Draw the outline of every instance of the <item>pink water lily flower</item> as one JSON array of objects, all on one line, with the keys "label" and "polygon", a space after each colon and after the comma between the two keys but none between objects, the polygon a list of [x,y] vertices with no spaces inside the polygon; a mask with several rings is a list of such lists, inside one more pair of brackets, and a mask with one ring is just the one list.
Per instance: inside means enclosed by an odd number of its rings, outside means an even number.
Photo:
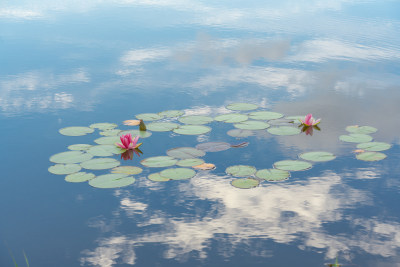
[{"label": "pink water lily flower", "polygon": [[128,134],[120,136],[121,144],[120,143],[116,143],[116,145],[123,149],[129,150],[134,149],[140,146],[142,143],[137,144],[137,142],[139,138],[139,136],[136,136],[133,140],[131,134]]},{"label": "pink water lily flower", "polygon": [[304,125],[308,126],[312,126],[316,125],[321,122],[319,121],[322,119],[319,119],[315,120],[312,116],[312,114],[310,113],[305,116],[304,120],[301,120],[300,118],[300,122]]}]

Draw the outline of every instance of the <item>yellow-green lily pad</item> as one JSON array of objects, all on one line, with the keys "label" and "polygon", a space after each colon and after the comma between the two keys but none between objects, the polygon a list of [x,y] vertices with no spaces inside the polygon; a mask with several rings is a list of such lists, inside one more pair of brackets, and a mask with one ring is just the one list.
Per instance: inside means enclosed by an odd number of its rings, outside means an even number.
[{"label": "yellow-green lily pad", "polygon": [[171,169],[167,169],[160,172],[160,176],[174,180],[180,180],[189,179],[195,176],[196,172],[194,170],[187,168],[169,168]]},{"label": "yellow-green lily pad", "polygon": [[152,131],[159,132],[164,132],[171,131],[174,129],[179,127],[179,124],[175,123],[167,122],[153,122],[155,123],[150,123],[146,125],[147,129]]},{"label": "yellow-green lily pad", "polygon": [[166,152],[168,156],[180,159],[187,159],[192,158],[201,157],[205,155],[205,152],[201,150],[191,147],[177,147],[179,148],[174,148],[169,150]]},{"label": "yellow-green lily pad", "polygon": [[364,143],[372,141],[373,138],[369,135],[363,134],[351,134],[347,135],[343,135],[339,136],[339,138],[340,140],[345,142],[360,143]]},{"label": "yellow-green lily pad", "polygon": [[126,130],[121,132],[120,132],[119,136],[126,135],[126,134],[130,134],[133,136],[131,137],[139,136],[141,138],[147,138],[151,136],[152,134],[152,132],[148,130],[147,131],[133,130]]},{"label": "yellow-green lily pad", "polygon": [[239,129],[254,130],[259,130],[266,129],[271,126],[268,123],[260,121],[245,121],[240,123],[234,124],[234,127]]},{"label": "yellow-green lily pad", "polygon": [[95,132],[94,131],[94,129],[87,127],[74,126],[72,127],[66,127],[59,130],[59,133],[63,135],[70,136],[81,136]]},{"label": "yellow-green lily pad", "polygon": [[86,169],[93,170],[99,170],[110,169],[116,167],[120,165],[120,163],[119,161],[112,158],[96,158],[80,163],[81,167]]},{"label": "yellow-green lily pad", "polygon": [[173,132],[184,135],[198,135],[205,134],[211,131],[211,128],[206,126],[200,125],[183,125],[179,127],[174,129],[173,128]]},{"label": "yellow-green lily pad", "polygon": [[164,182],[169,181],[172,179],[164,177],[159,174],[161,173],[154,173],[149,175],[148,174],[148,179],[155,182]]},{"label": "yellow-green lily pad", "polygon": [[124,174],[133,175],[140,174],[143,170],[142,168],[134,166],[118,166],[120,167],[116,167],[111,170],[111,173],[120,173]]},{"label": "yellow-green lily pad", "polygon": [[233,104],[229,104],[226,108],[230,110],[241,111],[253,110],[258,108],[258,105],[253,104],[249,103],[231,103]]},{"label": "yellow-green lily pad", "polygon": [[125,149],[122,149],[114,144],[115,145],[99,145],[93,146],[87,150],[87,154],[88,153],[94,156],[105,157],[111,156],[116,154],[120,154],[126,151]]},{"label": "yellow-green lily pad", "polygon": [[232,147],[231,146],[229,143],[223,142],[207,142],[205,143],[201,143],[196,146],[196,150],[197,149],[207,152],[217,152],[226,150]]},{"label": "yellow-green lily pad", "polygon": [[213,121],[214,119],[208,116],[196,115],[190,115],[188,116],[184,116],[179,118],[178,120],[182,123],[196,125],[200,125],[209,123]]},{"label": "yellow-green lily pad", "polygon": [[322,162],[334,160],[336,157],[336,156],[329,152],[317,151],[313,151],[315,152],[308,152],[300,154],[299,157],[305,160],[313,161],[318,162]]},{"label": "yellow-green lily pad", "polygon": [[78,172],[82,169],[81,168],[78,164],[55,164],[57,165],[50,166],[48,169],[49,172],[54,174],[61,175],[69,174],[73,173]]},{"label": "yellow-green lily pad", "polygon": [[387,150],[391,148],[391,144],[390,144],[383,142],[368,142],[366,143],[361,143],[357,145],[357,148],[369,151],[382,151]]},{"label": "yellow-green lily pad", "polygon": [[230,113],[221,115],[215,117],[214,120],[217,121],[228,123],[236,123],[243,122],[248,120],[248,116],[244,114],[234,113]]},{"label": "yellow-green lily pad", "polygon": [[106,137],[101,137],[94,140],[94,142],[100,145],[115,145],[117,143],[121,143],[120,137],[118,136],[110,136]]},{"label": "yellow-green lily pad", "polygon": [[203,159],[195,158],[188,158],[190,159],[185,159],[179,160],[176,164],[177,166],[184,167],[190,167],[199,165],[205,163]]},{"label": "yellow-green lily pad", "polygon": [[72,150],[76,150],[83,151],[88,150],[91,146],[92,148],[92,145],[86,144],[74,144],[67,147],[69,148],[67,149]]},{"label": "yellow-green lily pad", "polygon": [[68,152],[63,152],[55,154],[56,155],[51,156],[49,160],[52,162],[57,163],[67,164],[78,163],[89,160],[93,157],[92,155],[81,151],[66,151]]},{"label": "yellow-green lily pad", "polygon": [[126,174],[104,174],[106,175],[101,175],[96,177],[96,178],[89,180],[89,185],[90,185],[97,188],[115,188],[124,187],[129,185],[135,182],[135,178],[131,176],[127,176]]},{"label": "yellow-green lily pad", "polygon": [[116,136],[120,134],[121,130],[119,129],[111,129],[109,130],[105,130],[99,133],[100,135],[105,136]]},{"label": "yellow-green lily pad", "polygon": [[254,132],[250,130],[242,129],[232,129],[227,132],[227,134],[233,137],[240,138],[242,138],[252,136],[254,135]]},{"label": "yellow-green lily pad", "polygon": [[236,165],[226,168],[226,173],[236,177],[244,177],[253,175],[256,171],[256,168],[252,166],[244,165]]},{"label": "yellow-green lily pad", "polygon": [[351,133],[358,134],[369,134],[374,133],[378,130],[376,128],[369,126],[362,126],[354,125],[352,126],[347,126],[345,130]]},{"label": "yellow-green lily pad", "polygon": [[163,111],[158,113],[158,115],[162,116],[163,117],[172,118],[181,116],[185,113],[183,111],[179,110],[166,110],[168,111]]},{"label": "yellow-green lily pad", "polygon": [[259,181],[253,178],[238,178],[240,179],[235,179],[231,182],[232,186],[236,187],[237,188],[244,189],[248,189],[256,187],[259,185]]},{"label": "yellow-green lily pad", "polygon": [[76,183],[81,182],[85,182],[92,179],[96,177],[93,173],[81,172],[75,172],[77,173],[70,174],[65,177],[65,181],[70,182]]},{"label": "yellow-green lily pad", "polygon": [[256,172],[255,176],[259,178],[264,179],[267,181],[271,181],[274,182],[279,181],[283,181],[287,180],[290,176],[290,174],[288,171],[277,169],[263,169]]},{"label": "yellow-green lily pad", "polygon": [[91,128],[96,129],[96,128],[103,131],[108,130],[109,130],[113,129],[117,127],[117,124],[113,123],[95,123],[88,126]]},{"label": "yellow-green lily pad", "polygon": [[289,171],[298,171],[310,169],[312,166],[312,164],[308,162],[297,160],[282,160],[284,161],[279,161],[275,163],[274,162],[274,167],[277,169]]},{"label": "yellow-green lily pad", "polygon": [[356,158],[360,160],[367,161],[379,161],[385,159],[387,156],[385,154],[378,152],[373,152],[369,151],[367,152],[363,152],[356,155]]},{"label": "yellow-green lily pad", "polygon": [[248,114],[250,119],[257,120],[269,120],[282,118],[284,115],[280,113],[267,111],[260,111],[256,112],[253,112]]},{"label": "yellow-green lily pad", "polygon": [[166,167],[175,165],[177,162],[177,160],[176,159],[169,156],[158,156],[154,157],[150,157],[145,159],[140,162],[141,164],[147,167]]},{"label": "yellow-green lily pad", "polygon": [[144,121],[153,121],[163,119],[161,118],[165,117],[159,114],[153,113],[142,113],[144,114],[140,114],[136,115],[137,120],[138,119],[142,119]]}]

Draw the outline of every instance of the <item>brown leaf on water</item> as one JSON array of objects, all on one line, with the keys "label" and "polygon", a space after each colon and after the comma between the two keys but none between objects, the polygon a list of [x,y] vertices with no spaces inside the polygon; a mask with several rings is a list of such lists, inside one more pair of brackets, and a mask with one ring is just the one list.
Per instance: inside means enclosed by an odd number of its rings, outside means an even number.
[{"label": "brown leaf on water", "polygon": [[231,147],[236,148],[240,148],[247,147],[249,143],[250,142],[242,142],[242,143],[234,145],[231,145]]},{"label": "brown leaf on water", "polygon": [[130,126],[136,126],[140,124],[140,120],[126,120],[122,123],[125,125]]},{"label": "brown leaf on water", "polygon": [[355,153],[362,153],[366,151],[362,149],[361,149],[357,149],[352,151]]},{"label": "brown leaf on water", "polygon": [[199,165],[193,166],[194,169],[205,170],[211,170],[216,168],[216,166],[214,164],[210,163],[204,163]]}]

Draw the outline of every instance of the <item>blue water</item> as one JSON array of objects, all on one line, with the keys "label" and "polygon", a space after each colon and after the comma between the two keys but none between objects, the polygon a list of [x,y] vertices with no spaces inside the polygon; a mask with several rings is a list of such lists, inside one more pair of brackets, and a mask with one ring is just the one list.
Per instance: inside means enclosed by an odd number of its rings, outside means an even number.
[{"label": "blue water", "polygon": [[[25,266],[24,252],[31,266],[102,266],[325,266],[338,260],[344,266],[399,266],[400,238],[399,177],[400,85],[400,4],[396,1],[218,1],[61,1],[17,1],[0,2],[0,155],[2,173],[0,181],[0,266],[14,266],[11,253],[20,266]],[[227,105],[236,102],[255,103],[263,110],[279,112],[289,116],[312,113],[323,121],[313,135],[275,136],[263,131],[239,140],[227,135],[227,131],[234,128],[231,124],[212,122],[210,134],[191,136],[154,132],[151,137],[141,139],[143,155],[121,164],[141,167],[140,160],[148,157],[164,155],[168,149],[213,141],[234,143],[249,142],[247,147],[207,153],[202,159],[217,166],[216,170],[199,172],[189,180],[160,183],[150,181],[147,176],[162,169],[145,168],[132,185],[118,189],[96,189],[85,183],[67,183],[62,175],[49,174],[49,157],[76,143],[93,143],[99,133],[77,137],[63,136],[57,132],[61,127],[84,126],[99,122],[115,122],[122,129],[129,129],[121,123],[141,113],[155,113],[171,109],[213,117],[224,112]],[[292,172],[288,181],[278,183],[264,182],[254,189],[237,189],[230,184],[234,178],[224,172],[231,165],[251,165],[258,169],[271,168],[275,161],[297,158],[298,154],[316,150],[332,152],[338,157],[333,161],[314,164],[311,170]],[[366,162],[355,159],[355,144],[342,142],[338,138],[348,125],[368,125],[378,128],[373,140],[392,144],[392,148],[384,152],[388,158],[375,162]]]}]

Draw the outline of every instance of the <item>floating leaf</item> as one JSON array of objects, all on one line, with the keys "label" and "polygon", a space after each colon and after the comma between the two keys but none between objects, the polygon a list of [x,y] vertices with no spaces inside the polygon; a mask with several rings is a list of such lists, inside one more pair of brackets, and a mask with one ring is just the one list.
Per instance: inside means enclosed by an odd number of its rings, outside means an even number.
[{"label": "floating leaf", "polygon": [[220,115],[215,117],[214,120],[227,123],[236,123],[243,122],[248,120],[248,116],[243,114],[235,113],[228,113],[230,114],[226,114]]},{"label": "floating leaf", "polygon": [[289,126],[280,126],[278,127],[272,127],[266,130],[271,134],[276,135],[295,135],[301,133],[301,130],[297,128]]},{"label": "floating leaf", "polygon": [[275,112],[265,111],[260,111],[256,112],[253,112],[248,114],[250,119],[257,120],[267,120],[278,119],[284,116],[283,115],[283,114]]},{"label": "floating leaf", "polygon": [[305,116],[306,115],[298,115],[296,116],[289,116],[285,117],[286,119],[291,120],[296,123],[301,123],[300,120],[304,120]]},{"label": "floating leaf", "polygon": [[117,124],[113,123],[93,123],[95,124],[91,124],[89,127],[94,129],[97,128],[97,129],[105,131],[105,130],[109,130],[113,129],[117,127]]},{"label": "floating leaf", "polygon": [[355,153],[361,153],[366,151],[362,149],[361,149],[357,149],[352,151]]},{"label": "floating leaf", "polygon": [[378,130],[376,128],[369,126],[364,126],[352,125],[354,126],[350,126],[346,127],[346,131],[351,132],[349,133],[360,134],[369,134],[374,133]]},{"label": "floating leaf", "polygon": [[232,186],[236,187],[237,188],[244,189],[248,189],[256,187],[259,185],[259,181],[253,178],[239,178],[241,179],[236,179],[231,182]]},{"label": "floating leaf", "polygon": [[171,180],[172,179],[168,178],[162,176],[158,173],[155,173],[148,175],[148,179],[155,182],[163,182]]},{"label": "floating leaf", "polygon": [[211,128],[206,126],[198,125],[183,125],[178,128],[177,128],[172,131],[179,134],[188,135],[198,135],[205,134],[211,131]]},{"label": "floating leaf", "polygon": [[84,182],[92,179],[96,177],[93,173],[79,172],[71,174],[70,174],[65,177],[65,181],[70,182],[76,183],[80,182]]},{"label": "floating leaf", "polygon": [[199,165],[204,163],[204,160],[202,159],[196,158],[193,158],[189,159],[184,159],[180,160],[175,164],[181,167],[190,167]]},{"label": "floating leaf", "polygon": [[149,131],[132,130],[125,130],[127,131],[123,131],[118,135],[120,136],[128,134],[130,134],[133,136],[131,137],[139,136],[141,138],[147,138],[151,136],[153,134]]},{"label": "floating leaf", "polygon": [[109,137],[101,137],[97,139],[94,140],[95,143],[102,145],[115,145],[115,143],[121,143],[120,137],[118,136],[111,136]]},{"label": "floating leaf", "polygon": [[48,170],[49,172],[54,174],[61,175],[69,174],[78,172],[82,169],[81,168],[78,164],[57,164],[48,168]]},{"label": "floating leaf", "polygon": [[229,174],[233,176],[240,177],[250,176],[254,174],[256,172],[256,168],[252,166],[242,165],[236,165],[228,167],[226,170],[225,170],[227,174]]},{"label": "floating leaf", "polygon": [[190,178],[194,177],[196,173],[194,170],[187,168],[169,168],[171,169],[167,169],[160,172],[160,176],[171,179],[176,180],[190,179]]},{"label": "floating leaf", "polygon": [[115,188],[124,187],[129,185],[135,182],[135,178],[131,176],[127,176],[126,174],[104,174],[106,175],[101,175],[96,177],[96,178],[89,180],[89,185],[90,185],[97,188]]},{"label": "floating leaf", "polygon": [[371,136],[364,134],[350,134],[348,135],[343,135],[339,136],[339,139],[342,141],[346,142],[361,143],[369,142],[373,139]]},{"label": "floating leaf", "polygon": [[105,136],[114,136],[118,135],[121,131],[120,129],[112,129],[110,130],[106,130],[99,133],[100,135]]},{"label": "floating leaf", "polygon": [[178,117],[183,115],[184,113],[183,111],[177,110],[169,110],[167,111],[159,112],[158,115],[169,118]]},{"label": "floating leaf", "polygon": [[241,142],[243,143],[235,144],[231,144],[230,146],[234,148],[240,148],[247,147],[249,143],[250,142]]},{"label": "floating leaf", "polygon": [[231,103],[233,104],[229,104],[226,108],[230,110],[240,111],[253,110],[258,108],[258,106],[254,104],[246,103]]},{"label": "floating leaf", "polygon": [[385,159],[387,156],[385,154],[378,152],[364,152],[356,155],[356,158],[360,160],[367,161],[377,161]]},{"label": "floating leaf", "polygon": [[112,158],[95,158],[97,159],[93,159],[80,163],[81,167],[86,169],[93,170],[97,170],[110,169],[116,167],[120,165],[120,163],[119,161]]},{"label": "floating leaf", "polygon": [[289,171],[297,171],[310,169],[312,166],[312,164],[308,162],[297,160],[282,160],[284,161],[279,161],[275,163],[274,162],[274,167],[277,169]]},{"label": "floating leaf", "polygon": [[67,164],[74,163],[78,163],[89,160],[93,157],[92,155],[81,151],[67,151],[69,152],[64,152],[56,154],[50,157],[49,161],[56,163],[63,163]]},{"label": "floating leaf", "polygon": [[270,126],[268,123],[260,121],[246,121],[240,123],[234,124],[234,128],[235,127],[239,129],[254,130],[260,130],[268,128]]},{"label": "floating leaf", "polygon": [[161,132],[171,131],[172,130],[179,127],[179,124],[175,123],[165,122],[153,122],[155,123],[150,123],[147,125],[147,129],[152,131]]},{"label": "floating leaf", "polygon": [[169,156],[156,156],[158,157],[153,157],[147,158],[141,161],[140,163],[145,166],[148,167],[166,167],[171,166],[176,164],[177,160]]},{"label": "floating leaf", "polygon": [[92,145],[86,144],[76,144],[68,146],[68,149],[71,150],[78,150],[83,151],[89,149],[91,146],[92,148]]},{"label": "floating leaf", "polygon": [[136,118],[140,120],[140,119],[144,121],[152,121],[159,120],[163,118],[163,116],[158,114],[152,113],[142,113],[144,114],[140,114],[136,115]]},{"label": "floating leaf", "polygon": [[140,124],[140,120],[126,120],[122,122],[124,123],[122,124],[129,126],[136,126]]},{"label": "floating leaf", "polygon": [[293,120],[283,119],[275,119],[274,120],[270,120],[267,122],[271,125],[276,126],[288,126],[293,125]]},{"label": "floating leaf", "polygon": [[362,143],[357,145],[357,148],[362,149],[369,151],[382,151],[387,150],[391,148],[391,144],[390,144],[383,142],[369,142],[365,143]]},{"label": "floating leaf", "polygon": [[205,124],[209,123],[213,121],[213,118],[207,116],[195,115],[190,115],[188,116],[180,117],[178,120],[183,123],[188,124],[198,125]]},{"label": "floating leaf", "polygon": [[139,174],[143,171],[142,168],[141,168],[134,166],[120,166],[115,168],[114,168],[110,171],[113,173],[119,173],[131,175]]},{"label": "floating leaf", "polygon": [[125,149],[121,149],[121,148],[115,145],[96,145],[98,146],[93,146],[87,150],[88,153],[94,156],[98,156],[103,157],[111,156],[115,154],[120,154],[126,151]]},{"label": "floating leaf", "polygon": [[68,136],[82,136],[87,134],[95,132],[94,131],[94,129],[87,127],[81,127],[77,126],[75,127],[68,127],[60,129],[59,132],[60,134]]},{"label": "floating leaf", "polygon": [[232,129],[227,132],[227,134],[233,137],[239,138],[248,137],[254,135],[254,132],[250,130],[240,129]]},{"label": "floating leaf", "polygon": [[288,171],[277,169],[264,169],[257,171],[255,175],[259,178],[264,179],[267,181],[282,181],[286,180],[290,177],[290,173]]},{"label": "floating leaf", "polygon": [[305,160],[313,161],[317,162],[321,162],[333,160],[337,157],[336,156],[329,152],[316,151],[314,152],[309,152],[300,154],[299,157]]},{"label": "floating leaf", "polygon": [[196,148],[197,149],[207,152],[217,152],[226,150],[230,148],[231,147],[229,143],[223,142],[205,142],[207,143],[202,143],[197,145]]},{"label": "floating leaf", "polygon": [[168,156],[180,159],[187,159],[192,158],[201,157],[205,155],[205,152],[201,150],[191,147],[177,147],[179,148],[174,148],[169,150],[166,152]]},{"label": "floating leaf", "polygon": [[212,170],[216,168],[216,166],[214,164],[210,163],[204,163],[199,165],[193,166],[192,167],[192,168],[202,170]]}]

